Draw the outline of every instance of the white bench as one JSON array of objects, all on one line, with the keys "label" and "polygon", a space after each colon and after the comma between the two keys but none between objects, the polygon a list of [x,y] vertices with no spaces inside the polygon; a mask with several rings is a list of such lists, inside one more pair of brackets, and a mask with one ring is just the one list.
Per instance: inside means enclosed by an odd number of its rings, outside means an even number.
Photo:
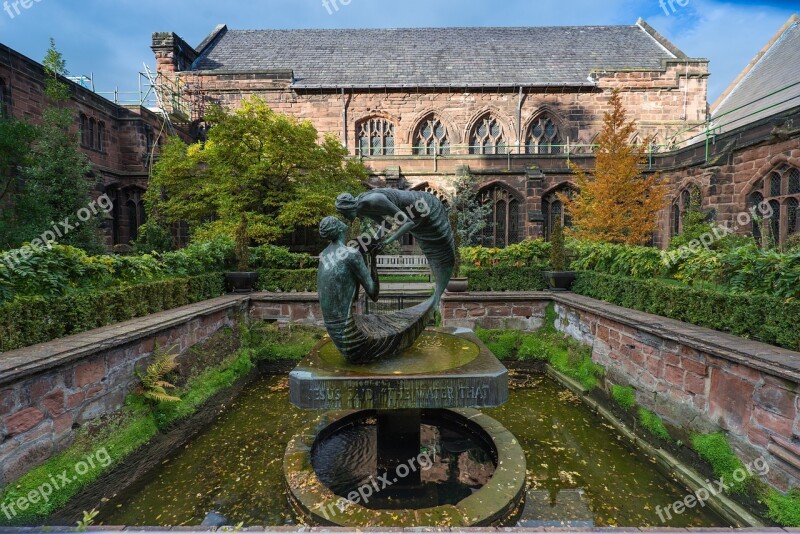
[{"label": "white bench", "polygon": [[431,271],[426,257],[422,255],[415,255],[411,256],[377,256],[377,269],[379,275],[394,276],[419,276],[417,275],[427,276],[430,282],[431,276]]}]

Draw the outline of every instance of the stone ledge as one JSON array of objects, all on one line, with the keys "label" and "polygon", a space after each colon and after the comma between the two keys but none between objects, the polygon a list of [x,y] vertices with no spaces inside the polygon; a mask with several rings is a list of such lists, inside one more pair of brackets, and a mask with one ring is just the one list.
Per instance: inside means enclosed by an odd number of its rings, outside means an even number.
[{"label": "stone ledge", "polygon": [[0,354],[0,385],[17,381],[43,370],[79,360],[86,356],[107,349],[111,349],[149,337],[161,331],[175,327],[187,322],[225,310],[243,306],[250,300],[248,295],[229,295],[134,319],[78,334]]},{"label": "stone ledge", "polygon": [[[570,293],[546,294],[555,302],[567,305],[579,310],[595,314],[667,340],[674,341],[696,350],[716,356],[780,377],[786,378],[800,384],[800,353],[786,349],[660,316],[622,307],[588,297]],[[540,293],[533,293],[532,297],[541,299]]]}]

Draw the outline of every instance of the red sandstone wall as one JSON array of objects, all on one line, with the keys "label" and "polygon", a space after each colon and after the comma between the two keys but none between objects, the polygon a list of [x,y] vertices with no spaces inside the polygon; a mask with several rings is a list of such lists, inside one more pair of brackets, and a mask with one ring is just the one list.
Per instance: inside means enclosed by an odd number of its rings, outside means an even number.
[{"label": "red sandstone wall", "polygon": [[[16,382],[0,384],[0,488],[68,446],[74,438],[76,429],[94,419],[115,412],[121,408],[126,396],[138,381],[133,370],[146,366],[156,344],[167,349],[174,346],[181,352],[206,339],[224,327],[234,324],[237,309],[231,308],[206,316],[197,317],[187,322],[131,344],[102,348],[75,362],[53,368]],[[57,340],[44,345],[53,347],[62,342]]]}]

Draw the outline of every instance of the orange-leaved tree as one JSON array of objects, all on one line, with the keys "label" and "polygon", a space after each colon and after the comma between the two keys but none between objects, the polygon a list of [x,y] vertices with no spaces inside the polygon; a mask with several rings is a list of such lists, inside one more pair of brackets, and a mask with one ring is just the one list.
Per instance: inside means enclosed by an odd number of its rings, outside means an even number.
[{"label": "orange-leaved tree", "polygon": [[573,221],[571,235],[580,239],[637,245],[647,244],[656,228],[658,215],[665,205],[666,190],[658,174],[645,175],[642,171],[651,139],[646,140],[640,145],[633,145],[630,140],[636,132],[635,121],[628,121],[619,92],[615,90],[610,99],[611,110],[604,115],[604,125],[597,139],[595,169],[587,174],[571,161],[570,167],[575,175],[578,191],[571,198],[563,194],[559,195]]}]

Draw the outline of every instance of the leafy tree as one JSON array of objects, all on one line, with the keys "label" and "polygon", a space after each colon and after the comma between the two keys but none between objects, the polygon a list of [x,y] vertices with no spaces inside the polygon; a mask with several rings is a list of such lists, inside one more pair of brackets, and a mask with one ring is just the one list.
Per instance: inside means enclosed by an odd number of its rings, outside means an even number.
[{"label": "leafy tree", "polygon": [[572,162],[570,166],[575,175],[579,192],[571,198],[563,194],[559,195],[573,221],[572,235],[581,239],[638,245],[647,243],[656,228],[658,213],[664,208],[666,191],[658,174],[646,176],[642,174],[641,169],[650,140],[646,140],[641,146],[631,145],[629,141],[636,131],[635,122],[626,120],[626,113],[618,91],[614,91],[610,99],[611,111],[604,114],[604,125],[597,139],[595,170],[589,175]]},{"label": "leafy tree", "polygon": [[368,174],[361,163],[346,159],[347,151],[334,136],[329,135],[318,143],[318,133],[311,123],[276,113],[255,96],[233,112],[215,109],[207,113],[206,120],[212,125],[206,142],[187,145],[175,137],[168,142],[153,170],[151,185],[146,196],[148,211],[155,211],[167,223],[185,221],[189,223],[194,237],[203,239],[222,234],[233,236],[245,216],[248,240],[258,243],[272,242],[298,227],[316,225],[321,218],[335,211],[334,200],[341,191],[357,189]]},{"label": "leafy tree", "polygon": [[51,39],[49,49],[43,62],[46,77],[44,93],[48,103],[43,112],[42,122],[36,129],[36,138],[29,147],[26,164],[19,170],[22,184],[13,199],[12,218],[2,244],[9,248],[34,239],[53,226],[68,218],[76,226],[59,239],[60,243],[95,252],[101,249],[98,237],[99,217],[95,216],[86,221],[78,222],[76,216],[79,210],[86,208],[91,199],[92,182],[87,178],[91,165],[87,157],[80,151],[78,134],[71,130],[75,120],[74,115],[68,104],[70,97],[70,87],[60,79],[68,73],[63,57]]},{"label": "leafy tree", "polygon": [[487,224],[487,218],[493,208],[492,204],[487,202],[482,204],[478,196],[478,180],[469,173],[459,173],[453,183],[454,191],[449,200],[449,217],[454,236],[456,248],[456,264],[454,272],[455,277],[460,276],[461,260],[461,247],[475,244]]}]

